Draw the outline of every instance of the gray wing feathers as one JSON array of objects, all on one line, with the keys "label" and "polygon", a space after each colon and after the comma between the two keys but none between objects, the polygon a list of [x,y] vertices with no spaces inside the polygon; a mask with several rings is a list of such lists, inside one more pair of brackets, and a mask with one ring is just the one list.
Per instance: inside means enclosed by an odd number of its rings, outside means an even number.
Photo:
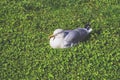
[{"label": "gray wing feathers", "polygon": [[87,35],[89,34],[87,30],[84,28],[78,28],[74,30],[78,32],[79,32],[79,38],[82,40],[84,40]]},{"label": "gray wing feathers", "polygon": [[71,42],[75,42],[79,41],[84,40],[84,39],[88,34],[87,30],[86,30],[83,28],[79,28],[74,30],[73,30],[69,32],[66,36],[64,40],[67,41]]},{"label": "gray wing feathers", "polygon": [[70,42],[74,42],[76,40],[77,42],[79,35],[80,34],[76,31],[70,31],[67,36],[66,36],[64,40]]},{"label": "gray wing feathers", "polygon": [[69,47],[73,45],[74,45],[74,44],[79,42],[79,38],[77,37],[79,37],[79,33],[78,32],[73,30],[74,31],[71,31],[68,33],[64,39],[64,45],[65,47]]},{"label": "gray wing feathers", "polygon": [[85,38],[88,34],[87,30],[83,28],[77,28],[77,29],[67,32],[69,33],[65,36],[64,41],[64,45],[67,46],[71,46],[78,43],[79,42],[85,39]]}]

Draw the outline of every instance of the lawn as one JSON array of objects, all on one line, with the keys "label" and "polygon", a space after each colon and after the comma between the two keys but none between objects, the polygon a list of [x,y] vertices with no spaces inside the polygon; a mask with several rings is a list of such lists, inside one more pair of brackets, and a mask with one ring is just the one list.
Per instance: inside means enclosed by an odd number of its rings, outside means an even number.
[{"label": "lawn", "polygon": [[[120,80],[120,0],[63,0],[1,0],[0,3],[0,80]],[[49,44],[48,36],[53,33],[54,30],[58,28],[67,29],[74,29],[78,27],[82,27],[89,22],[93,30],[91,34],[89,39],[73,47],[65,49],[52,49]]]}]

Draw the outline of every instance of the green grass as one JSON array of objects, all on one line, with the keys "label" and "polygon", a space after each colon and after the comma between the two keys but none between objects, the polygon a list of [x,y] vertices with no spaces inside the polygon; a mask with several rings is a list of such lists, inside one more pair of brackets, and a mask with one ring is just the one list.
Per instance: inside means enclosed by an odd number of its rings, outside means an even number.
[{"label": "green grass", "polygon": [[[120,9],[119,0],[102,0],[100,1],[94,0],[41,0],[2,0],[0,3],[0,80],[119,80],[120,78]],[[49,44],[49,40],[48,37],[54,30],[58,28],[69,29],[73,29],[79,26],[84,27],[85,23],[89,22],[90,21],[93,31],[90,38],[86,41],[81,43],[78,45],[71,48],[63,49],[52,49]]]}]

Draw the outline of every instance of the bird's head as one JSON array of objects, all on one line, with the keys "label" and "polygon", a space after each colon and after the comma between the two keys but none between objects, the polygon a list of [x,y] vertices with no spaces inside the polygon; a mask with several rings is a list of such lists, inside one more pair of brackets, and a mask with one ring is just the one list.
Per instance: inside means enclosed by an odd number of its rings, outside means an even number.
[{"label": "bird's head", "polygon": [[49,36],[49,40],[51,38],[55,38],[55,36],[57,36],[65,30],[62,29],[56,29],[53,33],[53,34]]}]

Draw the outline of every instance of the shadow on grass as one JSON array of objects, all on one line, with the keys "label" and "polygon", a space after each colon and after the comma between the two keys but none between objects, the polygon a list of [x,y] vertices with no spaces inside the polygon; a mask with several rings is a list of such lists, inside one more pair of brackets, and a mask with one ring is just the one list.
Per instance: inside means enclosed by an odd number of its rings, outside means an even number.
[{"label": "shadow on grass", "polygon": [[96,39],[101,33],[102,31],[102,29],[97,29],[99,30],[94,30],[82,41],[80,42],[86,42],[90,40],[92,34],[93,35],[94,35]]}]

